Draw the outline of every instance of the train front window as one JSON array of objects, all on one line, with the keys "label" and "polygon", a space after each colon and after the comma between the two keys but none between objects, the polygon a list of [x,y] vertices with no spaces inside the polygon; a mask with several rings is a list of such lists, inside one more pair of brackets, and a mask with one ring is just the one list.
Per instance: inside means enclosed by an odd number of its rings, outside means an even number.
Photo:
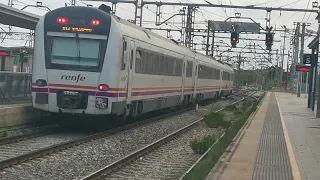
[{"label": "train front window", "polygon": [[101,44],[99,40],[86,39],[66,38],[64,38],[56,37],[52,39],[52,44],[51,63],[55,64],[80,66],[93,67],[99,66],[100,56],[100,44]]}]

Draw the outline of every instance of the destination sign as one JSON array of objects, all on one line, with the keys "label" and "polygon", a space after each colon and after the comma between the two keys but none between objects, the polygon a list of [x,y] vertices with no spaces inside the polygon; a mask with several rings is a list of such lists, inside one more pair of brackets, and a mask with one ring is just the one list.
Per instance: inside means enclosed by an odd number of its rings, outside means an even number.
[{"label": "destination sign", "polygon": [[62,31],[66,31],[79,32],[87,32],[91,33],[93,31],[92,28],[86,28],[72,27],[67,27],[63,26],[62,29]]}]

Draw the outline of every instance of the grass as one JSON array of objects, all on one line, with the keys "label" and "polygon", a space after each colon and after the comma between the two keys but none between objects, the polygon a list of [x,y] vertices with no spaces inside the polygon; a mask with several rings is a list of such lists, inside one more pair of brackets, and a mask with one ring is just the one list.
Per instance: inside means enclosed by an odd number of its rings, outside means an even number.
[{"label": "grass", "polygon": [[3,138],[8,136],[8,132],[6,131],[2,131],[4,132],[0,132],[0,138]]},{"label": "grass", "polygon": [[[238,109],[235,108],[234,114],[240,114],[237,119],[230,127],[231,128],[226,129],[225,134],[214,146],[205,157],[205,158],[200,161],[182,180],[198,180],[205,179],[207,175],[211,170],[229,145],[240,129],[247,120],[252,113],[257,109],[257,107],[264,96],[264,93],[258,100],[254,102],[246,103],[245,102],[241,104],[242,108],[246,108],[246,111],[241,111],[238,107]],[[214,142],[210,137],[206,137],[201,140],[194,140],[191,142],[191,146],[194,151],[204,153]],[[210,113],[210,114],[206,116],[209,119],[207,120],[210,124],[214,124],[210,118],[220,118],[219,123],[223,122],[223,115],[219,115]],[[231,110],[235,107],[230,107]]]},{"label": "grass", "polygon": [[213,135],[209,135],[205,137],[203,137],[203,138],[199,140],[200,139],[195,139],[190,142],[191,147],[195,153],[202,154],[207,151],[216,140],[216,137]]},{"label": "grass", "polygon": [[211,128],[219,128],[221,127],[225,129],[229,127],[230,127],[231,123],[227,121],[223,120],[225,119],[225,115],[222,113],[221,113],[212,112],[204,116],[204,121],[207,126]]}]

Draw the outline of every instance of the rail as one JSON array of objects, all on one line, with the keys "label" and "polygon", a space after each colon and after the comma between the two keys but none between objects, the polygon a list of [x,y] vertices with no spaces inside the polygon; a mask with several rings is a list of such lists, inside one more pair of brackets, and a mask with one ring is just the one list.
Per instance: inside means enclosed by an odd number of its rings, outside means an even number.
[{"label": "rail", "polygon": [[[183,180],[184,177],[193,170],[196,165],[203,159],[206,157],[211,150],[225,135],[225,133],[223,133],[207,151],[203,153],[195,163],[180,177],[179,180]],[[256,113],[259,108],[258,106],[257,109],[253,112],[251,114],[248,118],[248,119],[252,119]],[[241,130],[247,125],[245,124],[243,124],[245,125],[240,129],[238,133],[242,131]],[[250,95],[252,96],[254,94],[256,94],[254,93],[252,94]],[[258,98],[252,97],[256,99]],[[248,122],[249,121],[245,122],[248,123]],[[260,104],[259,105],[260,107]]]},{"label": "rail", "polygon": [[[110,173],[120,168],[129,162],[137,157],[139,157],[144,154],[168,142],[176,137],[181,134],[187,131],[204,119],[202,118],[198,120],[174,132],[140,149],[116,161],[104,167],[99,170],[88,175],[81,179],[82,180],[91,180],[98,179],[106,174]],[[230,104],[231,105],[239,103],[256,93],[257,92],[255,92],[237,101]],[[225,107],[221,108],[215,112],[219,112],[222,111]]]},{"label": "rail", "polygon": [[[174,112],[169,113],[155,117],[147,119],[148,120],[139,121],[136,123],[131,124],[123,126],[109,130],[84,137],[69,141],[54,145],[24,154],[8,159],[1,161],[0,162],[0,169],[3,169],[14,165],[20,163],[39,157],[52,153],[59,151],[81,144],[101,138],[115,134],[122,131],[130,129],[147,124],[151,122],[175,115],[189,111],[194,109],[194,107],[189,107],[191,108],[184,109]],[[20,137],[16,136],[18,137],[13,137],[13,139],[9,138],[7,140],[3,138],[3,144],[5,143],[9,143],[18,140],[20,140],[24,137]],[[30,138],[35,135],[34,134],[30,134]]]}]

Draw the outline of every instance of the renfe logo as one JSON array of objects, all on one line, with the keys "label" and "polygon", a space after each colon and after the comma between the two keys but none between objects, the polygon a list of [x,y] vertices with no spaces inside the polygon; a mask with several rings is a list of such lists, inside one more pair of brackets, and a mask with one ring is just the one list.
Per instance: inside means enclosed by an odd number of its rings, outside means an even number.
[{"label": "renfe logo", "polygon": [[84,81],[85,79],[86,78],[80,75],[82,74],[80,74],[77,76],[63,75],[62,74],[61,79],[69,80],[74,81],[77,83],[80,81]]}]

